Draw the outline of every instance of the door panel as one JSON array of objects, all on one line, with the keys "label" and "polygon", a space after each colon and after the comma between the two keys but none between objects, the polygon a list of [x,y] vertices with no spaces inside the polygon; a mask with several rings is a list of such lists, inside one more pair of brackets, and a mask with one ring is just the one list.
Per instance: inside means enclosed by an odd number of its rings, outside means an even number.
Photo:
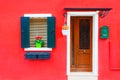
[{"label": "door panel", "polygon": [[70,67],[71,71],[76,72],[91,72],[92,70],[92,17],[71,17],[71,24],[70,31],[71,29],[70,34],[70,40],[71,52],[70,56],[71,54],[70,60],[71,58],[71,69]]}]

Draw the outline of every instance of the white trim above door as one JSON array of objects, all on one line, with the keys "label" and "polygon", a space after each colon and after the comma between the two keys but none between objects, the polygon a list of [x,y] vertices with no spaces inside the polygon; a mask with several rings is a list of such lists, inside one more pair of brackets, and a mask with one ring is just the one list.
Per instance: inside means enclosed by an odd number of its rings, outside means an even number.
[{"label": "white trim above door", "polygon": [[92,39],[92,46],[93,44],[92,51],[92,72],[70,72],[70,27],[69,30],[68,29],[66,36],[67,34],[67,72],[68,80],[81,80],[79,79],[84,80],[98,80],[98,11],[94,12],[67,12],[67,25],[70,26],[70,17],[73,16],[92,16],[93,18],[93,24],[92,22],[93,26],[93,28],[92,32],[93,30],[92,34],[93,38]]}]

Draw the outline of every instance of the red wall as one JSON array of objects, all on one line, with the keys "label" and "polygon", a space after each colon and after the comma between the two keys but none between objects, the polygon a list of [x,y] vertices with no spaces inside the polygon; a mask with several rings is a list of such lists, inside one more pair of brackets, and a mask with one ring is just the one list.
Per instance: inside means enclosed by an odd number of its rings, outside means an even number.
[{"label": "red wall", "polygon": [[[120,67],[119,62],[119,55],[120,49],[119,51],[120,44],[119,40],[120,40],[119,36],[120,28],[120,22],[119,24],[120,19],[120,15],[119,0],[3,0],[1,1],[0,2],[0,56],[0,80],[67,80],[66,71],[66,46],[65,48],[66,41],[66,37],[63,37],[61,31],[61,27],[63,24],[63,8],[66,7],[81,7],[79,8],[86,7],[109,7],[113,8],[108,15],[104,18],[100,18],[99,21],[99,28],[104,25],[108,25],[110,28],[110,37],[111,43],[109,48],[109,39],[103,40],[99,38],[99,80],[120,80],[120,70],[112,70],[112,68],[118,68]],[[55,16],[57,21],[56,25],[57,45],[55,49],[53,49],[50,60],[35,60],[33,61],[29,60],[25,60],[24,55],[24,51],[20,46],[20,16],[22,16],[28,13],[51,13]],[[114,57],[118,56],[117,57],[117,58]]]}]

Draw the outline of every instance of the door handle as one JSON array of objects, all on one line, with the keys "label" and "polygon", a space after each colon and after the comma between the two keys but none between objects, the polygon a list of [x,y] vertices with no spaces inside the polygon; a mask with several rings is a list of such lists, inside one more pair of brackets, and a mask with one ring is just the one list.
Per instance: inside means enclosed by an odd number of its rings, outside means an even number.
[{"label": "door handle", "polygon": [[87,50],[83,50],[84,54],[86,51]]}]

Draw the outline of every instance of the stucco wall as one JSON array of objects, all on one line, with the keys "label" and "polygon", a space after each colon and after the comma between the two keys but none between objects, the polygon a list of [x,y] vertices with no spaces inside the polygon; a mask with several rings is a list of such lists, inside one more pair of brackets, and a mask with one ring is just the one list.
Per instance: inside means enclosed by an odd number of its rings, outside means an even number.
[{"label": "stucco wall", "polygon": [[[66,7],[81,7],[79,8],[86,7],[108,7],[113,8],[108,15],[104,18],[100,18],[99,21],[99,28],[104,25],[108,25],[110,28],[111,49],[110,51],[109,49],[109,40],[103,40],[99,38],[99,80],[120,80],[120,70],[111,70],[110,67],[111,67],[109,62],[111,58],[111,62],[113,63],[117,61],[114,61],[114,56],[112,59],[109,55],[110,53],[113,54],[117,54],[120,52],[119,48],[120,44],[119,42],[120,22],[119,24],[120,19],[120,15],[119,0],[4,0],[0,1],[0,55],[1,53],[0,60],[0,80],[67,80],[66,71],[66,37],[63,37],[61,31],[61,27],[63,24],[63,8]],[[28,13],[50,13],[54,16],[56,17],[56,31],[57,43],[56,48],[53,49],[50,60],[37,60],[35,61],[25,60],[24,55],[24,51],[20,46],[21,42],[20,41],[20,17]],[[111,65],[116,67],[116,64],[112,64]],[[117,57],[119,58],[119,54]]]}]

